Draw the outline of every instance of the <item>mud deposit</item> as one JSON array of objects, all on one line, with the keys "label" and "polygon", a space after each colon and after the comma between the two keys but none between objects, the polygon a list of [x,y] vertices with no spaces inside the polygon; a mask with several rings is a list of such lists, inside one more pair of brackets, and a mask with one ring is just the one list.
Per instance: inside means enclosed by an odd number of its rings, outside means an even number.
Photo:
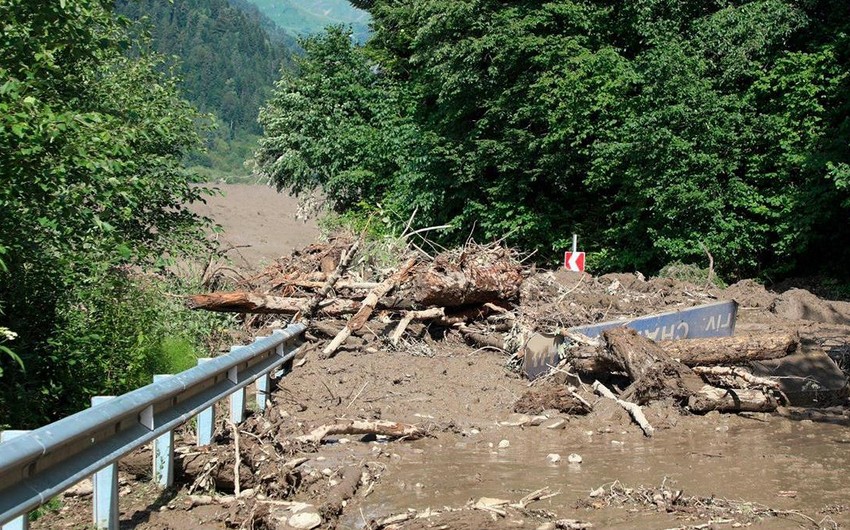
[{"label": "mud deposit", "polygon": [[215,184],[221,193],[205,199],[206,203],[193,206],[194,212],[211,218],[222,227],[223,231],[219,239],[229,258],[239,267],[255,268],[288,253],[294,249],[303,247],[316,239],[319,233],[314,220],[305,221],[297,218],[298,202],[295,198],[279,193],[273,188],[262,185],[236,184]]},{"label": "mud deposit", "polygon": [[[504,351],[472,345],[457,333],[434,330],[423,324],[394,347],[386,335],[396,323],[380,312],[331,359],[319,356],[328,336],[311,327],[312,341],[302,350],[290,374],[279,381],[266,415],[254,414],[239,427],[239,462],[236,466],[234,433],[223,421],[227,403],[220,405],[215,445],[197,449],[188,428],[178,434],[176,487],[162,492],[150,483],[150,451],[139,451],[121,461],[121,528],[226,529],[286,530],[292,528],[396,529],[581,528],[647,529],[682,528],[834,528],[850,526],[850,420],[844,388],[819,386],[804,377],[836,361],[845,367],[850,345],[850,304],[822,300],[805,291],[770,292],[754,282],[742,282],[723,290],[630,274],[591,276],[537,272],[524,280],[515,312],[540,331],[733,299],[740,303],[736,334],[765,330],[800,333],[800,356],[816,354],[822,367],[804,367],[795,401],[774,413],[696,414],[658,400],[643,408],[656,433],[649,439],[622,409],[582,387],[593,411],[578,415],[563,392],[516,406],[528,389],[545,390],[544,384],[564,386],[555,378],[532,385],[520,376]],[[231,185],[228,197],[239,201],[211,207],[233,242],[252,242],[256,261],[282,254],[302,237],[312,240],[312,232],[291,234],[290,205],[280,204],[280,220],[266,219],[261,231],[252,220],[269,212],[250,193],[269,194],[271,190],[246,190]],[[321,444],[297,439],[321,426],[343,420],[401,422],[427,435],[413,440],[353,433],[328,436]],[[91,521],[91,487],[83,484],[63,496],[62,505],[32,523],[37,529],[86,527]],[[777,364],[763,363],[760,374],[774,376]],[[326,324],[333,331],[340,329],[345,319]],[[277,316],[257,322],[272,326]],[[272,253],[259,243],[276,245]]]}]

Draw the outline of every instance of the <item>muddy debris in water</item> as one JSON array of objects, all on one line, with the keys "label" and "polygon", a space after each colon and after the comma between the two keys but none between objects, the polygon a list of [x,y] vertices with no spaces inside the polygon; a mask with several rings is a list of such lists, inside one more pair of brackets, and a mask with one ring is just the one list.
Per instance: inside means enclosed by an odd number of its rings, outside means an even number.
[{"label": "muddy debris in water", "polygon": [[577,507],[597,510],[612,506],[635,507],[674,515],[677,519],[690,522],[699,521],[710,521],[705,524],[686,524],[681,528],[713,528],[717,525],[729,525],[733,527],[748,526],[754,523],[776,518],[791,520],[802,528],[824,529],[840,527],[829,515],[816,519],[798,510],[780,510],[757,503],[723,498],[714,496],[709,497],[687,496],[683,490],[671,488],[666,478],[659,487],[626,487],[618,481],[593,489],[587,499],[578,500]]}]

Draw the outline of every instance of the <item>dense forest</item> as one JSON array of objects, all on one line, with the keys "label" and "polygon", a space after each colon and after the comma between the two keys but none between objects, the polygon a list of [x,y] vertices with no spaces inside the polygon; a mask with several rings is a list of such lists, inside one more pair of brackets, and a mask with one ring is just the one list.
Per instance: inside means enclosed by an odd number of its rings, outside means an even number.
[{"label": "dense forest", "polygon": [[372,14],[373,34],[364,47],[352,45],[347,30],[339,28],[306,40],[298,72],[286,72],[260,117],[265,133],[258,159],[262,171],[283,190],[299,192],[322,187],[336,210],[353,219],[379,212],[394,230],[414,213],[419,226],[453,224],[443,242],[506,237],[508,242],[553,265],[574,231],[579,234],[594,270],[639,270],[650,273],[675,260],[707,264],[707,251],[726,279],[757,275],[770,280],[794,273],[826,272],[846,277],[850,224],[850,3],[836,0],[675,1],[560,0],[548,2],[472,0],[360,0],[351,2]]},{"label": "dense forest", "polygon": [[148,32],[149,39],[138,39],[137,44],[147,47],[174,62],[176,71],[182,79],[180,86],[184,94],[198,109],[215,117],[217,127],[204,133],[203,149],[191,150],[183,163],[210,178],[227,177],[231,174],[249,174],[243,163],[252,156],[260,130],[256,113],[269,96],[274,82],[279,77],[282,68],[292,68],[292,56],[299,50],[296,39],[279,28],[247,0],[181,0],[174,2],[166,0],[119,0],[115,12],[139,23],[135,30]]},{"label": "dense forest", "polygon": [[369,37],[369,14],[355,7],[347,0],[246,0],[257,6],[261,12],[273,21],[281,28],[292,35],[305,36],[322,32],[328,25],[340,25],[351,27],[355,40],[362,43]]},{"label": "dense forest", "polygon": [[150,32],[152,49],[163,56],[177,58],[177,70],[182,78],[181,86],[186,97],[203,112],[216,113],[229,131],[259,132],[257,121],[257,110],[267,98],[274,82],[280,75],[281,68],[289,64],[296,45],[294,39],[281,32],[274,32],[277,38],[271,38],[268,24],[264,27],[260,13],[251,14],[230,4],[227,0],[182,0],[175,2],[164,0],[123,0],[117,4],[116,12],[133,20],[145,19],[145,25]]}]

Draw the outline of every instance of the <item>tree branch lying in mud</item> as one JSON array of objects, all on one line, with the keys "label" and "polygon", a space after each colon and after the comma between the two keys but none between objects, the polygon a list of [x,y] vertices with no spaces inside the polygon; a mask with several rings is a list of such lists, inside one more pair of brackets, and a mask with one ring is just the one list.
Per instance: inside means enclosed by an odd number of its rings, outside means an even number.
[{"label": "tree branch lying in mud", "polygon": [[367,421],[363,420],[339,420],[334,424],[321,426],[315,429],[308,434],[296,438],[300,442],[320,443],[325,437],[335,435],[362,435],[371,434],[406,439],[416,439],[424,437],[427,433],[416,425],[380,420]]},{"label": "tree branch lying in mud", "polygon": [[[662,341],[655,343],[670,357],[689,367],[712,365],[732,365],[745,364],[753,361],[770,360],[784,357],[794,352],[799,346],[799,334],[795,332],[753,332],[747,334],[729,337],[672,341]],[[570,354],[571,364],[577,371],[585,373],[606,372],[617,369],[618,363],[606,356],[603,349],[597,346],[579,348]]]}]

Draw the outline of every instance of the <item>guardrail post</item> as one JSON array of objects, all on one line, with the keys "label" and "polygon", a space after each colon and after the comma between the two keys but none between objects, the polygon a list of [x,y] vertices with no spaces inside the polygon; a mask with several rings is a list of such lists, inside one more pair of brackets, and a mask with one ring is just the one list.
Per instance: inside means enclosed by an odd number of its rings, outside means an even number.
[{"label": "guardrail post", "polygon": [[[213,405],[199,413],[197,417],[197,446],[203,446],[210,445],[213,437],[215,424],[215,406]],[[211,358],[198,358],[198,365],[211,360]]]},{"label": "guardrail post", "polygon": [[271,379],[270,374],[266,373],[259,377],[256,382],[256,403],[259,411],[265,411],[266,407],[266,403],[270,395]]},{"label": "guardrail post", "polygon": [[[18,517],[6,524],[1,526],[2,530],[29,530],[29,523],[28,514],[25,514]],[[6,430],[4,431],[0,431],[0,443],[4,442],[21,435],[28,433],[28,430]]]},{"label": "guardrail post", "polygon": [[[173,484],[174,478],[174,434],[173,430],[156,438],[153,444],[153,479],[160,487],[165,488],[169,487]],[[170,374],[159,374],[153,376],[153,383],[172,377]]]},{"label": "guardrail post", "polygon": [[[293,361],[291,360],[282,365],[276,372],[274,375],[274,379],[279,379],[287,375],[292,370]],[[281,357],[285,357],[289,352],[291,339],[276,346],[275,353]],[[282,334],[286,333],[286,329],[277,329],[273,330],[273,334]]]},{"label": "guardrail post", "polygon": [[[244,420],[245,414],[246,388],[242,387],[231,394],[229,398],[230,408],[230,421],[234,424],[239,424]],[[228,379],[235,384],[239,383],[238,376],[238,366],[235,366],[228,371]],[[242,346],[236,345],[230,347],[231,352],[240,348]]]},{"label": "guardrail post", "polygon": [[[95,528],[99,530],[118,530],[119,526],[118,489],[118,468],[117,462],[107,466],[94,474],[93,479],[93,520]],[[93,407],[116,396],[95,396],[90,399]]]}]

